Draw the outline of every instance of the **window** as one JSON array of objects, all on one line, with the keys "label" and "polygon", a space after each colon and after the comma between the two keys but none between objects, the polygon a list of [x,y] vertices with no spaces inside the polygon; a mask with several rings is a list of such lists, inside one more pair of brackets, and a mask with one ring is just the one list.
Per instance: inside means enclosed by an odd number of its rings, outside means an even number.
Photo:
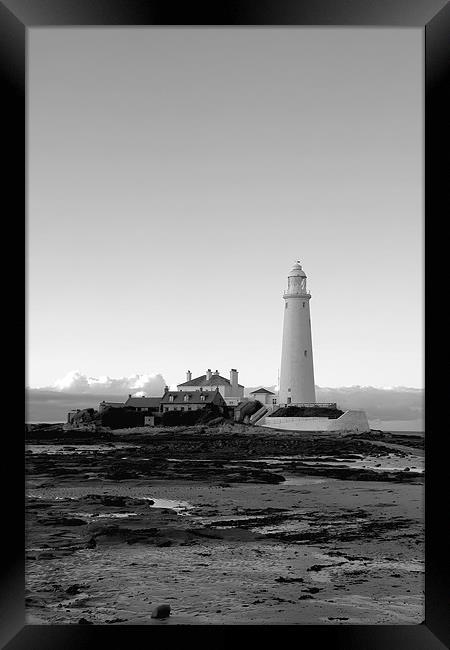
[{"label": "window", "polygon": [[201,395],[200,398],[201,401],[205,401],[205,396],[203,395]]},{"label": "window", "polygon": [[288,388],[288,392],[291,392],[291,388]]},{"label": "window", "polygon": [[172,402],[174,401],[174,396],[172,395],[169,396],[169,401]]},{"label": "window", "polygon": [[188,406],[187,409],[189,412],[191,410],[191,406]]},{"label": "window", "polygon": [[184,397],[184,401],[188,401],[189,399],[189,395],[185,395]]},{"label": "window", "polygon": [[285,309],[289,308],[288,307],[288,302],[286,302],[285,305]]},{"label": "window", "polygon": [[307,350],[304,350],[304,355],[306,358],[307,354]]},{"label": "window", "polygon": [[305,308],[305,302],[303,302],[303,308]]},{"label": "window", "polygon": [[291,402],[291,397],[288,397],[287,399],[287,403],[290,404]]}]

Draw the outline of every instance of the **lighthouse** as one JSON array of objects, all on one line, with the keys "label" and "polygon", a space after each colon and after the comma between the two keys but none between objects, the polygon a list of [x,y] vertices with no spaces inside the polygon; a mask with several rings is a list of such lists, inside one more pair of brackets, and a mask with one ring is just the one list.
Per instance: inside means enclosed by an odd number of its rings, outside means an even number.
[{"label": "lighthouse", "polygon": [[316,403],[313,362],[310,311],[309,305],[311,296],[307,291],[306,282],[307,277],[298,260],[289,272],[287,290],[283,293],[284,305],[284,317],[282,347],[279,387],[279,405],[310,403]]}]

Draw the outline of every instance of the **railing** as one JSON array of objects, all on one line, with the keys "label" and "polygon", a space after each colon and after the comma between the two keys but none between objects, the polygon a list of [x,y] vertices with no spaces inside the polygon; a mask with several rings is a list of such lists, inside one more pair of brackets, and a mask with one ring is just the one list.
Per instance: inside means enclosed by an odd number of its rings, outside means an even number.
[{"label": "railing", "polygon": [[311,298],[311,293],[310,295],[309,291],[305,292],[292,292],[287,290],[283,292],[283,297],[296,297]]},{"label": "railing", "polygon": [[267,414],[268,410],[266,406],[262,406],[259,410],[252,415],[250,416],[249,421],[251,424],[255,424],[257,422],[264,416]]},{"label": "railing", "polygon": [[333,408],[337,408],[337,403],[289,403],[281,404],[281,403],[277,405],[280,406],[286,406],[307,407]]}]

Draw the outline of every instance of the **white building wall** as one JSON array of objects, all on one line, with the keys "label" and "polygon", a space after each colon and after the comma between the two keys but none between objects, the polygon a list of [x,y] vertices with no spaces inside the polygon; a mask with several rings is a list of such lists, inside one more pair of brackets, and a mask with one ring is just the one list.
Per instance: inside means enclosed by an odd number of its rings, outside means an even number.
[{"label": "white building wall", "polygon": [[366,413],[362,410],[347,410],[343,415],[338,418],[333,420],[329,420],[330,424],[328,430],[332,431],[335,430],[348,430],[360,433],[369,432],[370,428]]},{"label": "white building wall", "polygon": [[264,426],[271,428],[302,431],[323,431],[328,430],[328,424],[330,420],[328,418],[316,417],[269,417],[264,420]]},{"label": "white building wall", "polygon": [[[198,391],[200,390],[200,386],[183,386],[179,385],[178,387],[177,385],[177,390],[185,392],[191,392]],[[202,390],[205,390],[205,387],[202,387]]]},{"label": "white building wall", "polygon": [[257,394],[259,393],[255,393],[252,395],[252,399],[254,399],[260,402],[265,405],[273,405],[273,400],[277,399],[275,394],[273,395],[265,393]]},{"label": "white building wall", "polygon": [[[184,392],[195,392],[200,390],[200,386],[177,386],[177,390]],[[202,386],[201,389],[205,392],[215,392],[217,387],[215,386]],[[226,392],[227,386],[219,386],[219,393],[224,397],[226,396]]]},{"label": "white building wall", "polygon": [[343,415],[336,419],[332,419],[321,417],[266,417],[262,426],[270,428],[281,429],[295,431],[336,431],[362,433],[370,431],[370,427],[368,421],[366,413],[361,410],[348,410]]},{"label": "white building wall", "polygon": [[[219,385],[219,392],[224,398],[229,397],[235,397],[239,398],[244,396],[244,387],[240,386],[234,389],[231,385]],[[179,385],[178,390],[185,392],[191,392],[200,390],[200,386],[183,386]],[[215,392],[217,387],[212,385],[210,386],[202,386],[202,391],[211,391]]]},{"label": "white building wall", "polygon": [[228,406],[237,406],[237,404],[241,401],[243,401],[240,398],[236,397],[225,397],[225,401]]},{"label": "white building wall", "polygon": [[200,408],[204,408],[204,405],[196,404],[190,404],[192,405],[184,404],[180,404],[182,403],[175,405],[170,405],[164,404],[163,407],[163,412],[177,410],[196,410]]}]

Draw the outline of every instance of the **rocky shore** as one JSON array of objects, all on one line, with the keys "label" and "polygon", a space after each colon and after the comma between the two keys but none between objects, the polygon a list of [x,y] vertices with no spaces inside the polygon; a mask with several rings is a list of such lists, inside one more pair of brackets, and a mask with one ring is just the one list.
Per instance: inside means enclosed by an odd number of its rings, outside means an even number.
[{"label": "rocky shore", "polygon": [[[378,433],[342,436],[270,431],[255,427],[222,423],[216,426],[92,433],[66,432],[56,426],[31,429],[26,435],[27,497],[27,610],[30,623],[188,624],[419,623],[423,620],[423,437]],[[161,619],[150,615],[160,603],[171,603],[171,616]]]}]

